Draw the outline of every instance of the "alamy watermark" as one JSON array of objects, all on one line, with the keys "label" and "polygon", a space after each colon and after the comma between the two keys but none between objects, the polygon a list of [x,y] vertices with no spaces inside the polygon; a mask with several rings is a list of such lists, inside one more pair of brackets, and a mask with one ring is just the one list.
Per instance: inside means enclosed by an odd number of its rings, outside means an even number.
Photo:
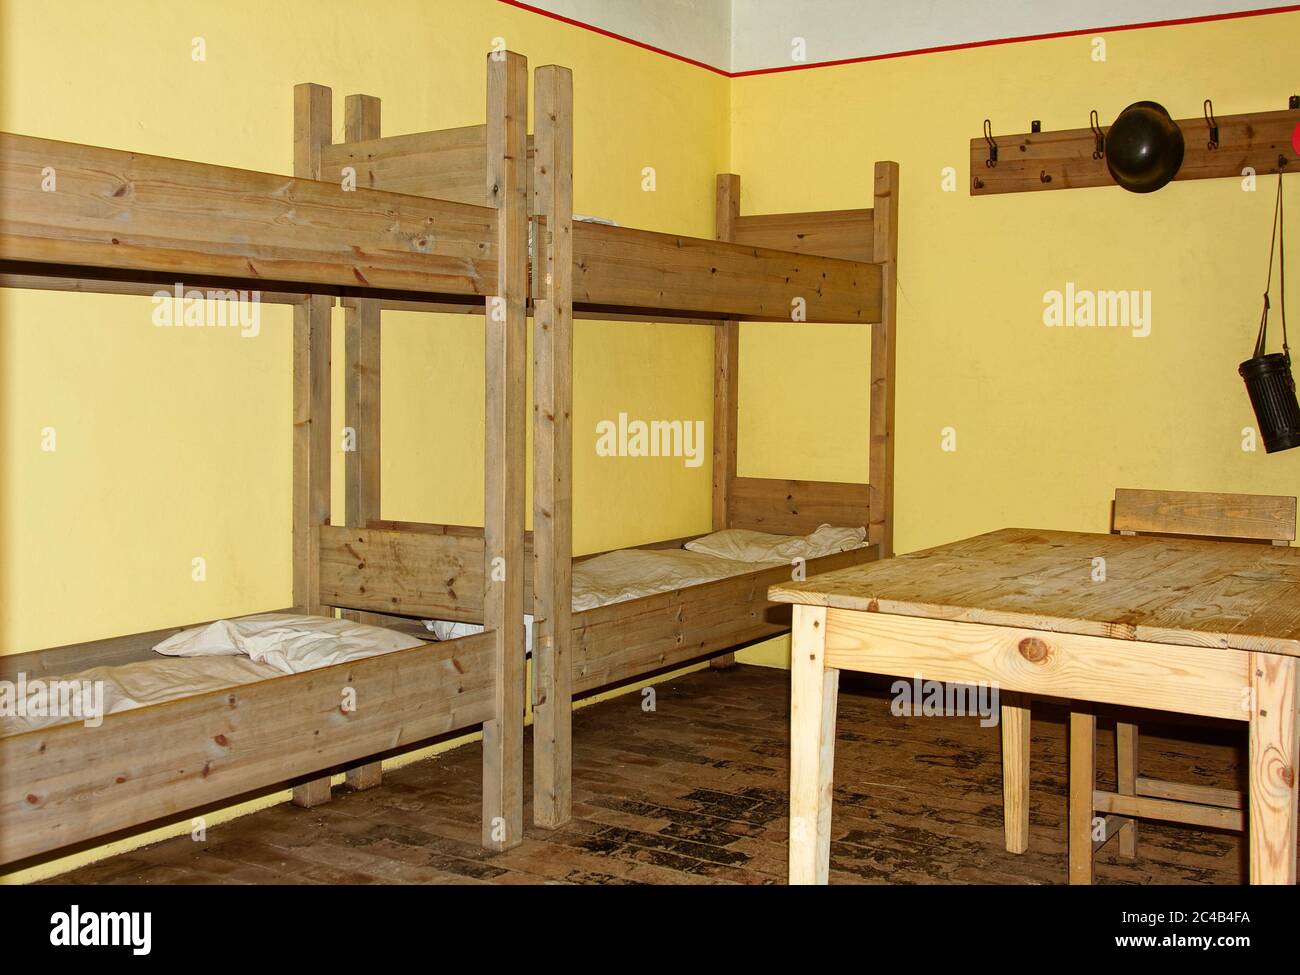
[{"label": "alamy watermark", "polygon": [[1067,282],[1063,290],[1050,290],[1043,293],[1043,323],[1049,327],[1091,327],[1130,328],[1133,338],[1147,337],[1151,328],[1151,291],[1097,291],[1077,288],[1073,282]]},{"label": "alamy watermark", "polygon": [[596,424],[596,454],[602,457],[683,457],[687,468],[701,467],[704,459],[704,420],[629,420],[627,413],[619,412],[617,421],[603,420]]},{"label": "alamy watermark", "polygon": [[260,306],[262,293],[258,291],[185,289],[178,281],[172,291],[162,290],[154,292],[152,299],[154,305],[152,320],[155,327],[229,327],[239,329],[241,337],[257,337],[260,333]]},{"label": "alamy watermark", "polygon": [[999,690],[997,685],[988,683],[970,684],[949,683],[925,679],[919,674],[915,674],[911,681],[900,679],[891,684],[891,713],[895,716],[979,716],[981,727],[995,727],[1000,721]]},{"label": "alamy watermark", "polygon": [[49,941],[52,946],[82,947],[87,946],[114,947],[129,947],[136,956],[149,955],[151,950],[151,912],[132,911],[108,912],[83,911],[74,903],[67,912],[57,912],[51,915]]},{"label": "alamy watermark", "polygon": [[39,718],[56,717],[81,719],[86,727],[97,727],[102,724],[104,713],[104,681],[52,679],[51,680],[29,679],[26,673],[18,673],[16,681],[0,680],[0,718]]}]

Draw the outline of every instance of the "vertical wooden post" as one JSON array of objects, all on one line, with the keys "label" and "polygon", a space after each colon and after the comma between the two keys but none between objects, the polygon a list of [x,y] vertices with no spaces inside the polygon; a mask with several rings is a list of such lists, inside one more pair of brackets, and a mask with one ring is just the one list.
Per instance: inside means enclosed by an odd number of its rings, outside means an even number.
[{"label": "vertical wooden post", "polygon": [[[314,614],[325,612],[320,600],[319,573],[319,527],[330,520],[330,368],[331,318],[332,298],[314,295],[294,307],[293,370],[293,603],[299,612]],[[331,90],[324,86],[304,83],[295,87],[294,167],[296,177],[319,178],[321,148],[331,142]],[[326,776],[294,787],[293,800],[296,805],[313,806],[330,798],[330,778]]]},{"label": "vertical wooden post", "polygon": [[[293,605],[301,612],[316,614],[322,612],[319,591],[319,527],[330,519],[330,336],[331,298],[314,296],[294,308],[293,365]],[[302,84],[295,87],[294,167],[296,177],[318,178],[322,147],[331,141],[331,89],[320,85]]]},{"label": "vertical wooden post", "polygon": [[1248,788],[1249,874],[1251,884],[1295,884],[1297,880],[1297,790],[1300,777],[1300,724],[1297,720],[1297,708],[1300,703],[1300,687],[1297,674],[1300,668],[1297,658],[1267,653],[1250,653],[1252,704],[1249,721],[1249,781]]},{"label": "vertical wooden post", "polygon": [[1012,853],[1023,853],[1028,849],[1029,817],[1030,723],[1031,717],[1028,696],[1004,691],[1001,695],[1002,756],[1004,803],[1004,832],[1006,849]]},{"label": "vertical wooden post", "polygon": [[[345,521],[348,526],[363,527],[380,516],[380,311],[378,300],[357,299],[345,306],[345,386],[344,423],[352,432],[352,449],[345,453]],[[348,95],[345,100],[345,142],[357,142],[381,137],[380,99],[367,95]],[[379,786],[382,781],[382,764],[377,761],[346,770],[346,782],[350,788],[359,791]],[[378,622],[372,614],[349,610],[343,616],[365,623]],[[341,178],[341,174],[321,174],[330,178]]]},{"label": "vertical wooden post", "polygon": [[572,74],[568,68],[550,65],[536,69],[534,91],[535,158],[534,163],[535,212],[545,220],[545,230],[537,235],[536,299],[534,313],[534,484],[533,507],[534,541],[534,669],[533,692],[534,744],[534,822],[541,827],[556,828],[571,820],[572,768],[572,658],[571,654],[572,556]]},{"label": "vertical wooden post", "polygon": [[527,157],[527,60],[512,52],[488,54],[486,202],[497,210],[497,294],[486,299],[485,329],[486,379],[485,534],[485,627],[495,633],[495,696],[493,717],[483,725],[483,844],[500,851],[518,845],[523,836],[523,730],[525,707],[524,579],[528,568],[524,561],[526,446],[526,309],[528,270],[529,179]]},{"label": "vertical wooden post", "polygon": [[[355,433],[355,449],[345,453],[346,522],[350,527],[365,527],[371,520],[380,518],[380,347],[380,303],[373,299],[354,299],[345,306],[345,425]],[[366,95],[350,95],[345,101],[345,136],[348,143],[380,138],[380,99]]]},{"label": "vertical wooden post", "polygon": [[331,779],[329,775],[307,781],[293,788],[292,793],[292,803],[303,808],[309,808],[326,803],[331,800]]},{"label": "vertical wooden post", "polygon": [[894,427],[895,397],[897,253],[899,213],[899,165],[895,162],[876,162],[873,225],[873,261],[882,265],[882,321],[872,326],[871,358],[869,496],[870,512],[869,541],[878,544],[881,559],[894,555],[893,532]]},{"label": "vertical wooden post", "polygon": [[1070,713],[1069,738],[1068,876],[1070,884],[1091,885],[1093,873],[1093,842],[1094,794],[1096,779],[1096,717],[1092,710],[1082,711],[1077,709],[1083,707],[1091,709],[1092,705],[1076,701]]},{"label": "vertical wooden post", "polygon": [[[1138,771],[1139,737],[1138,726],[1133,723],[1116,721],[1117,794],[1135,796]],[[1127,857],[1135,857],[1137,842],[1137,819],[1126,818],[1120,827],[1118,837],[1120,855]]]},{"label": "vertical wooden post", "polygon": [[[712,492],[712,529],[719,532],[729,527],[731,492],[737,469],[738,368],[739,321],[727,321],[714,328],[713,463]],[[739,215],[740,177],[734,174],[718,174],[716,178],[715,223],[715,238],[724,241],[734,240],[737,219]],[[722,669],[735,665],[733,652],[712,658],[711,667]]]}]

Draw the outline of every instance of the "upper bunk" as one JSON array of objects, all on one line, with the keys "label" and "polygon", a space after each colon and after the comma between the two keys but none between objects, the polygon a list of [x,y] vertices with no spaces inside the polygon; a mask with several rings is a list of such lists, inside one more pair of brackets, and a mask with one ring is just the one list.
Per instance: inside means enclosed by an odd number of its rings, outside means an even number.
[{"label": "upper bunk", "polygon": [[[51,278],[213,286],[463,306],[480,305],[497,290],[498,210],[488,199],[485,179],[490,125],[474,126],[338,143],[325,140],[306,169],[318,178],[293,177],[0,132],[0,283],[33,286]],[[580,314],[675,319],[876,323],[882,319],[882,269],[861,255],[825,256],[800,246],[801,234],[783,233],[779,218],[763,217],[767,225],[737,228],[736,243],[576,221],[572,232],[573,309]],[[862,241],[864,211],[840,211],[841,216],[819,214],[828,237],[836,236],[836,219],[851,223],[849,236]],[[300,84],[296,98],[329,99],[329,88]]]}]

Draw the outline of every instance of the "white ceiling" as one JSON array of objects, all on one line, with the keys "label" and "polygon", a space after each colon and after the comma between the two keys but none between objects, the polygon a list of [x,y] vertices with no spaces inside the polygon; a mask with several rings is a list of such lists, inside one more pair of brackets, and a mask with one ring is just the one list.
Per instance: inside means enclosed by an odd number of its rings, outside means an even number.
[{"label": "white ceiling", "polygon": [[726,71],[730,71],[732,34],[731,28],[732,0],[528,0],[530,5]]},{"label": "white ceiling", "polygon": [[1211,16],[1268,7],[1259,0],[1039,0],[999,0],[994,4],[957,0],[529,0],[534,6],[736,74],[794,65],[795,38],[803,38],[807,63],[854,59],[990,41]]}]

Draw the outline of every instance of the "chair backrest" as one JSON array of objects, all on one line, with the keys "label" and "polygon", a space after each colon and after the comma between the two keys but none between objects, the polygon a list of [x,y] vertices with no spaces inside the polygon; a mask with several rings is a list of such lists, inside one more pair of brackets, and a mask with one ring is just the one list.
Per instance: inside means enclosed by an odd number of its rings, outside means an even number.
[{"label": "chair backrest", "polygon": [[1296,539],[1297,501],[1296,497],[1129,489],[1116,489],[1114,504],[1114,529],[1122,534],[1132,535],[1140,532],[1266,541],[1282,546]]}]

